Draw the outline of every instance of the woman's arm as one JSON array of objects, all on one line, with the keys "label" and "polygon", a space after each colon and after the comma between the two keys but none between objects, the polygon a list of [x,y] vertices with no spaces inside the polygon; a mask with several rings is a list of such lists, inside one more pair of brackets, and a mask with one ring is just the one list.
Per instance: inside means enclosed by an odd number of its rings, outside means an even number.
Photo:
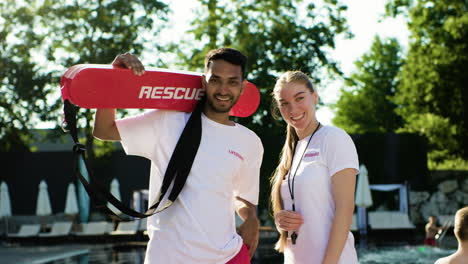
[{"label": "woman's arm", "polygon": [[332,191],[335,204],[335,216],[333,220],[330,236],[325,256],[322,264],[334,264],[338,263],[340,257],[349,233],[354,209],[354,195],[357,171],[351,168],[347,168],[340,171],[332,176]]}]

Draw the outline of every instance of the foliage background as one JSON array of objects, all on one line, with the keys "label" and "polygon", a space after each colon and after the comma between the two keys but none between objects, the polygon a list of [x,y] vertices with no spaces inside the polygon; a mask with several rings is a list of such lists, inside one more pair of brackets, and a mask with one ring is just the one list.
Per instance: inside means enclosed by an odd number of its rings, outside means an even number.
[{"label": "foliage background", "polygon": [[[0,3],[0,130],[0,152],[35,151],[34,143],[53,140],[62,141],[60,126],[62,103],[57,93],[60,76],[71,65],[82,63],[110,63],[117,54],[127,51],[137,54],[161,54],[148,65],[164,67],[168,65],[195,71],[203,71],[203,55],[210,49],[221,46],[229,46],[242,50],[249,58],[248,79],[257,85],[262,95],[260,107],[254,116],[236,120],[254,130],[262,139],[265,149],[262,171],[261,208],[267,208],[268,179],[276,164],[284,133],[284,124],[270,115],[271,99],[270,94],[275,80],[281,72],[292,69],[305,71],[317,85],[324,84],[326,79],[343,78],[347,81],[342,88],[341,97],[334,107],[337,114],[333,123],[352,134],[363,135],[416,134],[427,140],[429,153],[428,164],[430,169],[468,169],[466,146],[468,138],[466,116],[468,57],[468,2],[452,0],[387,0],[387,16],[405,16],[411,34],[406,53],[396,40],[376,36],[368,52],[356,61],[356,71],[348,76],[344,75],[337,62],[332,59],[328,51],[334,49],[337,37],[352,37],[345,18],[346,6],[344,1],[333,0],[313,1],[289,0],[241,1],[199,0],[200,7],[196,12],[190,28],[186,35],[193,37],[193,41],[160,44],[160,32],[167,24],[171,11],[165,2],[149,0],[127,1],[120,0],[92,1],[81,0],[69,1],[43,0],[23,1],[5,0]],[[111,154],[115,149],[115,145],[94,140],[91,135],[93,111],[82,109],[80,113],[81,136],[87,147],[90,160],[98,167],[108,162]],[[53,133],[39,134],[33,132],[36,125],[44,120],[57,124]],[[120,117],[127,114],[125,110],[119,110]],[[376,173],[376,178],[383,177],[382,173]]]}]

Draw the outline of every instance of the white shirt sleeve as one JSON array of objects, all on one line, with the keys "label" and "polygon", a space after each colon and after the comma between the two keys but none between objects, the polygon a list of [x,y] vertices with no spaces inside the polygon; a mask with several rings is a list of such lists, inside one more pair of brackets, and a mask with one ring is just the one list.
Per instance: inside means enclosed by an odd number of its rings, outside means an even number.
[{"label": "white shirt sleeve", "polygon": [[326,135],[324,144],[325,152],[325,157],[328,169],[328,172],[330,177],[334,175],[338,172],[344,169],[349,168],[353,168],[359,171],[359,164],[357,152],[354,143],[349,135],[344,131],[338,128],[336,128]]},{"label": "white shirt sleeve", "polygon": [[156,110],[152,110],[133,117],[116,120],[116,125],[121,138],[121,143],[127,155],[135,155],[144,157],[149,159],[153,156],[158,136],[158,131],[157,126],[162,127],[165,115],[165,111]]},{"label": "white shirt sleeve", "polygon": [[248,201],[253,204],[258,205],[259,187],[260,169],[262,161],[264,151],[263,146],[259,138],[256,138],[256,143],[251,147],[253,148],[251,154],[246,163],[241,169],[239,173],[234,191],[234,195],[242,198]]}]

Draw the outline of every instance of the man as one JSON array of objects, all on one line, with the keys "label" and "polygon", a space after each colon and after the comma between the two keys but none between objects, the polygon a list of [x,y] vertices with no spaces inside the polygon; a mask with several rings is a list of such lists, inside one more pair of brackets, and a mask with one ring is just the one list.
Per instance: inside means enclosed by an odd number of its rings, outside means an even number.
[{"label": "man", "polygon": [[441,258],[434,263],[437,264],[464,264],[468,263],[468,206],[458,210],[455,215],[454,232],[458,242],[458,250],[451,255],[444,258]]},{"label": "man", "polygon": [[432,246],[436,246],[436,240],[435,238],[438,232],[442,230],[442,228],[438,226],[437,225],[437,218],[434,216],[429,216],[428,218],[428,222],[425,227],[425,231],[426,235],[424,242],[425,245]]},{"label": "man", "polygon": [[[253,132],[229,119],[229,112],[240,96],[246,84],[245,75],[246,56],[234,49],[223,48],[209,51],[205,59],[205,71],[201,81],[206,95],[193,113],[159,110],[154,110],[138,116],[115,121],[115,109],[97,109],[95,119],[94,136],[102,140],[120,140],[127,154],[143,156],[151,160],[150,192],[149,199],[150,204],[158,200],[164,176],[176,155],[184,155],[194,149],[192,164],[184,187],[172,206],[149,218],[147,227],[150,240],[147,247],[145,263],[249,263],[258,243],[258,221],[255,208],[258,199],[259,171],[263,154],[263,147],[260,140]],[[113,66],[131,68],[136,75],[144,75],[144,68],[140,61],[133,55],[126,53],[116,57]],[[244,221],[237,234],[234,219],[234,210]],[[194,139],[185,140],[200,132],[202,138]],[[243,257],[247,256],[247,262],[238,262]],[[201,130],[196,126],[197,122],[201,122]],[[193,130],[185,133],[186,126]],[[182,162],[179,166],[186,166],[188,162]],[[198,148],[193,146],[199,144]]]}]

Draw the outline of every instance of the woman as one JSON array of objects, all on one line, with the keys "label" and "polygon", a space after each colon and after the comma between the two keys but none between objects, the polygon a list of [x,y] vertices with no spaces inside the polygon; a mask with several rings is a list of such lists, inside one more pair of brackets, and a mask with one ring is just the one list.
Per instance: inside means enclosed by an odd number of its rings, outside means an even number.
[{"label": "woman", "polygon": [[357,154],[353,141],[343,130],[332,126],[323,126],[317,121],[315,108],[318,102],[318,95],[307,75],[298,71],[287,71],[277,81],[272,94],[283,119],[287,124],[287,130],[286,141],[280,157],[280,162],[272,177],[272,192],[271,199],[276,226],[280,233],[280,238],[276,245],[276,249],[284,253],[285,263],[329,264],[333,263],[348,264],[358,263],[354,243],[354,239],[350,229],[354,207],[354,195],[356,176],[359,166]]}]

